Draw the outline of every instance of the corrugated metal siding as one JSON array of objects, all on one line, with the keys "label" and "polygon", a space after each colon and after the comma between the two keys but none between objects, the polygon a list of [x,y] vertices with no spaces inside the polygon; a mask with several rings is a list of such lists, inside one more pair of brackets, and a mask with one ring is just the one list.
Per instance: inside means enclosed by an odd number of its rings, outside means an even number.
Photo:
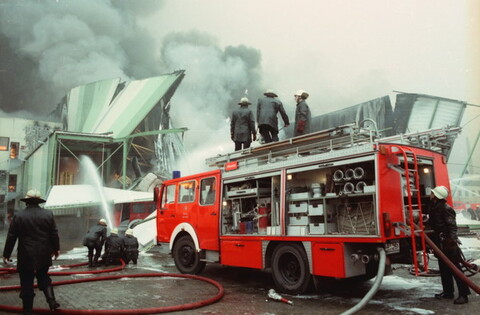
[{"label": "corrugated metal siding", "polygon": [[107,111],[118,85],[120,82],[120,78],[115,78],[96,82],[74,88],[68,93],[68,131],[83,132],[90,133],[94,126],[98,124],[100,119],[103,117],[103,113]]},{"label": "corrugated metal siding", "polygon": [[397,95],[397,99],[394,112],[396,124],[396,133],[416,132],[449,126],[459,126],[464,111],[466,106],[464,102],[426,95],[412,94],[403,93]]},{"label": "corrugated metal siding", "polygon": [[140,123],[148,114],[176,81],[184,73],[175,73],[173,74],[129,82],[112,103],[105,112],[100,122],[89,132],[100,133],[113,132],[113,138],[122,138],[131,134]]}]

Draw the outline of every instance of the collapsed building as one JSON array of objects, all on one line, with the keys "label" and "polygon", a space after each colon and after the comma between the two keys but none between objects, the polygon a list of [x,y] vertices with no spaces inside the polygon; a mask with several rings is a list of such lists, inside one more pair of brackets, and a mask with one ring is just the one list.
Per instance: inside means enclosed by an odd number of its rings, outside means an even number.
[{"label": "collapsed building", "polygon": [[[173,128],[169,114],[171,99],[185,75],[184,69],[171,73],[145,79],[122,82],[119,78],[103,80],[72,88],[49,116],[49,122],[27,121],[24,129],[24,140],[16,142],[16,154],[10,154],[8,166],[1,174],[5,177],[0,189],[3,216],[10,214],[17,208],[19,200],[31,188],[38,188],[43,196],[47,196],[53,186],[79,184],[83,183],[80,156],[88,156],[96,166],[98,175],[106,187],[145,191],[152,190],[155,183],[171,173],[177,159],[183,155],[183,147],[181,137],[187,128]],[[85,208],[77,206],[52,209],[56,215],[78,215]],[[10,171],[15,165],[15,186],[10,185]],[[2,136],[20,132],[18,129],[9,131],[2,129]],[[11,152],[10,137],[4,137],[8,143],[5,148]]]}]

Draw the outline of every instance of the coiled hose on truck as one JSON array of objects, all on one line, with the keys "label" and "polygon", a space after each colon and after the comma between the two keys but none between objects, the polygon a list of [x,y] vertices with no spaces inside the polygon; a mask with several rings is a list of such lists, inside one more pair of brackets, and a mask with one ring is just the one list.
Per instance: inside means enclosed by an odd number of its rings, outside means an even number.
[{"label": "coiled hose on truck", "polygon": [[[224,294],[224,288],[220,283],[208,278],[194,275],[184,274],[162,273],[143,273],[141,274],[127,274],[71,280],[52,282],[53,286],[72,284],[84,282],[88,282],[120,279],[127,278],[156,277],[172,277],[193,279],[205,282],[216,287],[218,291],[216,295],[204,300],[196,302],[177,305],[139,309],[96,310],[64,309],[60,308],[55,311],[51,311],[47,309],[41,309],[37,308],[33,309],[34,313],[71,314],[153,314],[180,311],[193,309],[205,306],[216,302],[222,298]],[[57,272],[49,272],[51,276],[60,275],[85,274],[93,274],[109,272],[121,270],[125,267],[125,263],[121,259],[121,266],[107,269],[78,272],[67,271]],[[11,312],[22,312],[22,307],[13,306],[0,304],[0,310]],[[10,286],[0,287],[0,291],[19,290],[21,286]],[[12,273],[16,272],[16,268],[0,268],[0,274]],[[60,267],[68,268],[86,265],[89,263],[83,263],[79,264],[62,266]]]}]

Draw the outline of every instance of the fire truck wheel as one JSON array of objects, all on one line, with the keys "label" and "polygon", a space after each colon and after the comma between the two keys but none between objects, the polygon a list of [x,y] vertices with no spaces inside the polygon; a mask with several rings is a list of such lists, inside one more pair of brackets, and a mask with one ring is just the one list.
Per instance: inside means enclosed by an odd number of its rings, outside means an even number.
[{"label": "fire truck wheel", "polygon": [[198,274],[204,270],[206,263],[200,260],[200,254],[196,250],[195,245],[191,237],[185,235],[176,241],[173,248],[173,256],[175,264],[177,268],[181,273],[190,274]]},{"label": "fire truck wheel", "polygon": [[311,275],[309,271],[308,259],[302,246],[298,244],[281,244],[273,251],[272,266],[272,272],[274,281],[276,285],[282,292],[290,294],[300,294],[306,292],[309,288],[311,284]]}]

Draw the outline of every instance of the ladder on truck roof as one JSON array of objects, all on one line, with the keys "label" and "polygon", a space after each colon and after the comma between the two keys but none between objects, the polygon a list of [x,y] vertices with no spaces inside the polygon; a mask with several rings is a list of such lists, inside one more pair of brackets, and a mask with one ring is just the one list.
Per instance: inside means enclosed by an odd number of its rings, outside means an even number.
[{"label": "ladder on truck roof", "polygon": [[213,167],[223,167],[226,163],[236,161],[241,161],[247,164],[262,164],[269,163],[276,160],[276,158],[283,158],[294,155],[299,156],[310,154],[316,154],[367,143],[373,143],[376,138],[378,133],[367,128],[361,128],[355,122],[341,126],[319,131],[296,137],[261,145],[258,147],[253,147],[243,150],[220,155],[206,159],[206,165]]},{"label": "ladder on truck roof", "polygon": [[375,142],[404,144],[423,148],[442,153],[448,157],[456,137],[461,131],[461,127],[449,127],[434,129],[406,134],[399,134],[387,137],[380,138],[379,133],[376,129],[376,123],[374,130],[361,127],[356,122],[332,128],[323,130],[300,136],[266,144],[209,158],[206,159],[206,164],[211,167],[223,167],[226,163],[236,161],[244,163],[247,165],[259,165],[273,162],[293,155],[298,156],[302,156],[322,153],[345,148],[349,148]]}]

